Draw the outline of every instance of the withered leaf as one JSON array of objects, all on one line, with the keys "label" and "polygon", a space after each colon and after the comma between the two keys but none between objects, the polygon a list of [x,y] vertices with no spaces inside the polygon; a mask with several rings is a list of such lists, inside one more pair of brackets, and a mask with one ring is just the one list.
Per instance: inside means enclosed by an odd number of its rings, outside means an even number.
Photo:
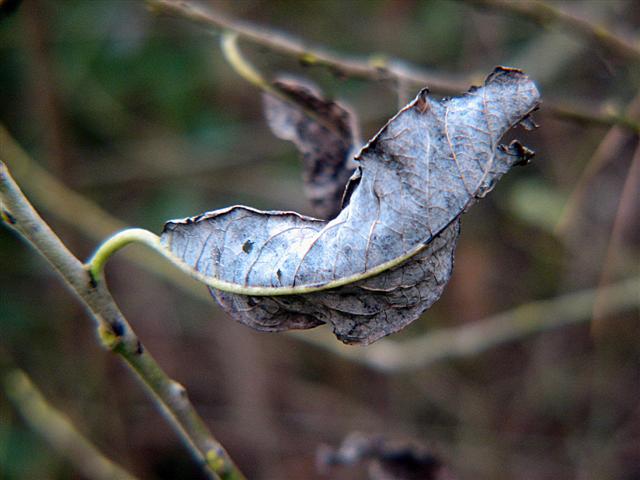
[{"label": "withered leaf", "polygon": [[353,432],[346,437],[338,448],[333,448],[325,444],[319,448],[317,454],[317,467],[323,473],[328,473],[330,467],[339,465],[352,466],[363,464],[368,465],[368,477],[372,480],[436,480],[453,479],[452,475],[437,457],[427,448],[416,440],[404,439],[391,439],[381,435],[375,435]]},{"label": "withered leaf", "polygon": [[430,98],[426,89],[389,121],[355,158],[358,166],[347,187],[348,201],[337,217],[328,222],[289,212],[267,212],[236,206],[166,223],[161,243],[205,279],[218,301],[233,317],[258,330],[273,331],[313,327],[327,322],[338,338],[347,343],[370,343],[409,324],[438,299],[451,273],[460,215],[477,199],[483,197],[512,165],[525,163],[533,153],[515,141],[508,147],[497,144],[505,132],[536,110],[540,96],[533,82],[518,70],[498,66],[481,87],[473,88],[460,97],[438,101]]},{"label": "withered leaf", "polygon": [[317,88],[309,83],[298,80],[280,78],[273,83],[273,87],[290,101],[285,100],[270,93],[263,94],[264,109],[268,123],[274,134],[280,138],[294,142],[303,156],[305,194],[310,201],[315,215],[320,218],[327,219],[333,218],[341,211],[341,202],[345,186],[356,166],[353,157],[360,145],[358,129],[355,117],[349,109],[340,103],[324,99]]}]

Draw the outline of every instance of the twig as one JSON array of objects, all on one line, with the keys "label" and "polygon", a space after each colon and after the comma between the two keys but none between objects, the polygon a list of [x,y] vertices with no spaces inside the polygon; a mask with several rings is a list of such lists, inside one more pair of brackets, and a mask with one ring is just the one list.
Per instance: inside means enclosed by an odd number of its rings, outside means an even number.
[{"label": "twig", "polygon": [[77,295],[96,321],[100,339],[105,346],[121,356],[125,363],[136,373],[192,454],[204,467],[210,478],[235,479],[244,478],[221,445],[216,441],[189,401],[184,387],[168,377],[153,358],[145,349],[118,308],[104,282],[90,276],[82,263],[68,251],[66,247],[34,210],[11,177],[4,163],[0,162],[0,204],[3,220],[38,250],[60,274],[73,292]]},{"label": "twig", "polygon": [[577,17],[543,0],[465,0],[469,3],[520,16],[543,26],[555,24],[561,27],[567,32],[579,36],[587,42],[601,46],[608,51],[617,55],[636,62],[640,61],[640,48],[626,40],[614,34],[605,27],[601,25],[594,24],[585,19]]},{"label": "twig", "polygon": [[579,123],[597,125],[605,127],[610,126],[622,127],[636,134],[640,134],[640,122],[631,117],[623,112],[609,108],[604,108],[588,109],[565,104],[561,102],[546,102],[544,108],[557,117]]},{"label": "twig", "polygon": [[492,317],[459,327],[434,331],[414,339],[401,342],[389,340],[383,340],[364,349],[353,349],[306,334],[308,341],[313,341],[318,346],[351,360],[384,372],[396,372],[423,368],[440,361],[465,358],[475,355],[500,345],[517,341],[531,335],[578,323],[587,322],[592,318],[592,311],[597,298],[601,298],[607,300],[600,305],[602,316],[640,308],[640,276],[599,289],[595,288],[567,294],[552,299],[525,304]]},{"label": "twig", "polygon": [[[640,189],[640,145],[637,145],[621,192],[605,255],[605,259],[599,281],[600,287],[609,284],[614,274],[613,266],[618,255],[624,251],[624,245],[623,238],[625,227],[631,224],[631,218],[633,214],[633,206],[637,200],[638,193]],[[595,336],[603,331],[602,325],[606,315],[606,307],[608,300],[602,287],[598,292],[593,310],[592,332]],[[640,290],[637,294],[640,298]]]},{"label": "twig", "polygon": [[328,67],[345,75],[361,78],[386,79],[391,78],[401,79],[429,86],[435,90],[451,93],[465,90],[468,86],[463,79],[455,79],[450,76],[443,76],[419,67],[410,65],[402,60],[378,54],[367,57],[361,57],[334,52],[324,47],[310,44],[292,36],[229,17],[216,10],[210,9],[205,10],[189,2],[168,0],[146,0],[151,9],[155,11],[184,18],[205,27],[231,31],[246,39],[281,53],[292,55],[305,64]]},{"label": "twig", "polygon": [[134,476],[106,457],[88,440],[80,433],[64,414],[51,406],[26,374],[18,369],[13,369],[5,374],[1,380],[8,398],[30,427],[41,435],[59,453],[69,460],[85,477],[97,480],[136,480]]},{"label": "twig", "polygon": [[[576,218],[576,214],[581,205],[585,195],[588,190],[588,185],[598,173],[614,160],[619,158],[623,147],[630,138],[629,132],[617,126],[611,128],[603,138],[584,168],[573,189],[564,207],[561,215],[555,227],[555,232],[561,235],[566,235],[572,221]],[[626,110],[626,117],[635,121],[639,125],[637,133],[640,133],[640,93],[638,93],[630,103]]]},{"label": "twig", "polygon": [[[322,66],[351,77],[379,80],[393,80],[394,84],[427,86],[434,91],[445,94],[454,94],[466,91],[471,84],[478,83],[482,76],[476,75],[465,77],[439,74],[400,59],[378,54],[362,57],[336,52],[322,46],[314,45],[294,36],[248,22],[235,19],[211,8],[204,9],[189,2],[181,0],[145,0],[152,11],[177,17],[193,22],[205,28],[233,32],[240,37],[283,54],[293,56],[305,64]],[[640,133],[640,125],[619,112],[607,112],[603,109],[587,110],[577,105],[557,104],[549,100],[545,100],[544,109],[561,118],[600,125],[619,125]]]}]

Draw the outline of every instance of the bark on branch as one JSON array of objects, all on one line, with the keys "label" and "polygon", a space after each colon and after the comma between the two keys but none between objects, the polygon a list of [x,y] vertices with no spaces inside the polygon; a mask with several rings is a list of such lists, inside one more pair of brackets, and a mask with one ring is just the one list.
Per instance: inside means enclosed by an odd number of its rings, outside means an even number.
[{"label": "bark on branch", "polygon": [[[472,75],[468,78],[435,72],[400,59],[381,54],[374,54],[367,56],[348,55],[319,45],[313,45],[302,39],[264,26],[233,18],[213,8],[202,8],[190,2],[182,0],[146,0],[147,5],[154,12],[184,19],[208,29],[233,32],[239,37],[283,54],[291,56],[306,64],[322,66],[348,76],[378,80],[392,80],[399,85],[413,84],[428,87],[435,92],[449,94],[465,92],[476,76]],[[586,109],[582,106],[545,100],[544,110],[562,119],[597,125],[619,125],[640,134],[640,123],[634,121],[618,111],[609,111],[605,108]],[[631,58],[635,58],[636,53],[639,49],[631,46]],[[516,4],[520,2],[505,2]]]},{"label": "bark on branch", "polygon": [[117,306],[109,291],[103,278],[90,277],[88,270],[66,247],[32,207],[10,175],[4,163],[0,162],[0,205],[2,220],[26,240],[56,269],[72,292],[77,296],[96,322],[100,339],[105,346],[120,356],[131,370],[135,372],[197,461],[202,464],[211,478],[232,479],[244,478],[222,446],[214,438],[189,401],[185,388],[177,382],[169,378],[142,344]]}]

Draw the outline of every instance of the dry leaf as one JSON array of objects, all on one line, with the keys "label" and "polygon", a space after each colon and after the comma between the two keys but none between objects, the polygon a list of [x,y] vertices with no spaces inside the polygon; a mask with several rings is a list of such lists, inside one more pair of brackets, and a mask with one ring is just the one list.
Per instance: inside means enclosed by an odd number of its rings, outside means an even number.
[{"label": "dry leaf", "polygon": [[529,125],[528,116],[538,106],[539,94],[533,82],[518,70],[498,67],[479,88],[473,88],[463,96],[439,101],[430,98],[426,89],[387,123],[356,157],[358,168],[347,186],[346,205],[332,221],[319,220],[289,212],[263,212],[245,207],[237,206],[167,223],[161,238],[162,244],[192,268],[206,276],[218,301],[235,319],[260,330],[276,331],[330,324],[338,338],[347,343],[369,343],[398,330],[414,320],[439,297],[451,273],[460,215],[476,200],[492,189],[498,179],[515,164],[526,163],[533,153],[515,141],[508,148],[497,143],[508,129],[523,120]]},{"label": "dry leaf", "polygon": [[274,134],[280,138],[294,142],[303,156],[305,194],[310,201],[315,215],[323,219],[333,218],[341,211],[341,202],[345,186],[356,167],[353,157],[361,145],[355,115],[346,107],[339,103],[324,99],[317,88],[306,82],[290,79],[278,79],[273,85],[288,101],[269,93],[263,95],[265,115]]},{"label": "dry leaf", "polygon": [[357,432],[353,432],[346,437],[338,448],[333,448],[327,445],[321,446],[317,453],[317,465],[321,473],[329,473],[332,466],[354,466],[363,464],[368,466],[368,478],[374,480],[453,480],[453,476],[431,450],[415,440],[406,440],[390,439],[380,435],[373,435]]}]

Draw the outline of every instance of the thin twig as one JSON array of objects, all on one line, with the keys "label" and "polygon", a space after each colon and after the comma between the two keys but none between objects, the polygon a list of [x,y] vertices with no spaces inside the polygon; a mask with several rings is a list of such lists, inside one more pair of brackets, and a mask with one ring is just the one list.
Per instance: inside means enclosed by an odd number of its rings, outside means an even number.
[{"label": "thin twig", "polygon": [[465,0],[469,3],[520,16],[536,23],[544,27],[555,24],[567,32],[578,36],[590,44],[595,44],[616,55],[636,62],[640,61],[640,47],[613,33],[604,26],[596,24],[567,12],[543,0]]},{"label": "thin twig", "polygon": [[[608,243],[599,282],[599,286],[609,285],[614,274],[614,266],[616,258],[624,249],[623,237],[625,228],[630,224],[633,210],[633,205],[637,202],[640,189],[640,143],[636,148],[621,192]],[[606,306],[608,301],[605,290],[601,288],[597,295],[593,310],[592,333],[596,335],[602,332],[603,321],[606,317]],[[640,297],[640,290],[637,295]]]},{"label": "thin twig", "polygon": [[364,57],[342,54],[317,45],[312,45],[292,36],[230,17],[210,8],[206,10],[186,1],[160,0],[147,0],[147,4],[155,11],[184,18],[205,27],[231,31],[246,39],[281,53],[292,55],[305,64],[328,67],[342,74],[359,78],[387,79],[392,78],[405,80],[423,85],[427,85],[436,90],[449,93],[453,93],[465,90],[468,86],[463,79],[455,79],[451,76],[443,76],[429,70],[412,65],[402,60],[378,54]]},{"label": "thin twig", "polygon": [[[561,235],[566,235],[572,222],[577,216],[578,211],[583,201],[589,185],[593,180],[594,176],[600,172],[608,165],[616,159],[620,158],[621,152],[624,146],[630,139],[630,133],[619,126],[614,126],[607,132],[582,171],[564,207],[561,215],[555,227],[555,232]],[[626,110],[626,117],[633,120],[640,126],[640,93],[638,93],[630,103]]]},{"label": "thin twig", "polygon": [[[348,55],[331,50],[323,46],[313,45],[297,37],[262,26],[233,18],[215,9],[209,8],[205,9],[184,0],[145,0],[152,11],[177,17],[193,22],[205,28],[233,32],[244,39],[286,55],[293,56],[305,64],[323,66],[344,75],[360,78],[379,80],[393,80],[394,84],[428,86],[431,90],[445,94],[454,94],[466,91],[471,84],[477,84],[483,78],[479,74],[466,77],[439,74],[401,59],[395,58],[382,54],[363,56]],[[608,112],[603,109],[588,110],[578,105],[559,104],[545,99],[544,109],[560,118],[599,125],[619,125],[640,133],[640,125],[619,112]]]},{"label": "thin twig", "polygon": [[44,256],[63,278],[72,291],[77,295],[96,321],[100,338],[105,346],[121,356],[125,363],[136,373],[192,454],[203,465],[210,478],[235,479],[244,478],[221,445],[216,441],[191,404],[183,386],[169,378],[143,346],[118,308],[106,286],[106,282],[91,277],[83,265],[66,247],[34,210],[11,177],[4,163],[0,162],[0,203],[3,220],[33,245],[36,250]]},{"label": "thin twig", "polygon": [[134,476],[106,457],[88,440],[82,435],[64,414],[50,405],[28,376],[21,369],[13,369],[4,374],[1,379],[6,395],[30,427],[37,432],[61,455],[68,459],[85,477],[97,480],[137,480]]},{"label": "thin twig", "polygon": [[603,127],[612,126],[622,127],[636,134],[640,134],[640,122],[629,116],[623,112],[607,107],[590,109],[566,104],[562,102],[545,102],[544,109],[548,111],[559,118],[582,124],[587,124],[598,125]]},{"label": "thin twig", "polygon": [[640,276],[620,282],[607,287],[589,289],[559,296],[552,299],[525,304],[492,317],[459,327],[438,330],[413,339],[401,342],[386,339],[362,349],[350,348],[306,334],[308,341],[314,341],[319,347],[330,350],[338,355],[381,371],[394,372],[423,368],[440,361],[467,358],[498,346],[524,339],[531,335],[578,323],[588,322],[592,317],[593,308],[597,298],[606,299],[600,306],[603,316],[640,308]]}]

